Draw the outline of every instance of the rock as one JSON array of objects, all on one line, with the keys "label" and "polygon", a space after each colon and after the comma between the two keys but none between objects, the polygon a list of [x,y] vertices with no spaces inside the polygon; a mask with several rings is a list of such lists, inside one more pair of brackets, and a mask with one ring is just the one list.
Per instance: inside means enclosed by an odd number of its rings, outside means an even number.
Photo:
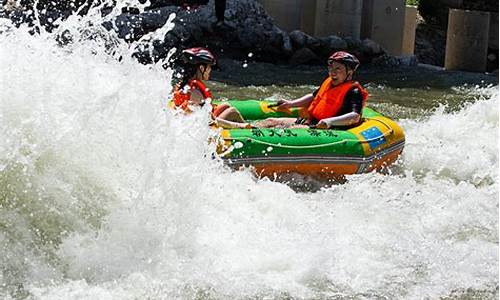
[{"label": "rock", "polygon": [[370,56],[376,56],[384,53],[384,51],[382,47],[377,43],[374,41],[370,39],[364,39],[362,42],[362,52],[367,55]]},{"label": "rock", "polygon": [[152,31],[162,27],[167,21],[169,16],[174,10],[172,9],[162,9],[164,10],[159,10],[155,12],[148,12],[141,14],[142,18],[141,26],[143,26],[144,31]]},{"label": "rock", "polygon": [[199,41],[203,40],[204,37],[202,28],[198,25],[190,24],[185,27],[187,27],[186,29],[190,34],[190,35],[194,40]]},{"label": "rock", "polygon": [[304,48],[297,50],[292,56],[289,62],[292,64],[316,63],[320,61],[320,59],[313,51],[308,48]]},{"label": "rock", "polygon": [[144,32],[141,28],[141,22],[140,18],[135,15],[128,14],[124,14],[117,17],[114,23],[118,31],[117,33],[119,37],[128,41],[133,41],[141,37]]},{"label": "rock", "polygon": [[384,54],[372,60],[372,64],[375,65],[386,67],[413,66],[411,67],[419,65],[417,57],[415,55],[407,56],[392,56],[385,54]]},{"label": "rock", "polygon": [[163,43],[166,47],[174,48],[173,47],[179,43],[180,43],[179,38],[171,31],[164,36]]},{"label": "rock", "polygon": [[[171,47],[182,48],[197,46],[207,47],[217,54],[222,53],[235,59],[248,59],[248,52],[254,53],[254,59],[272,62],[282,62],[289,61],[295,64],[323,62],[333,51],[346,50],[356,55],[362,52],[368,52],[370,57],[383,54],[381,47],[372,41],[362,41],[350,38],[341,38],[334,35],[318,39],[298,30],[287,33],[276,26],[257,0],[227,0],[224,23],[215,25],[214,0],[185,0],[191,3],[209,3],[189,10],[178,6],[181,0],[138,0],[139,4],[135,1],[125,1],[131,5],[122,5],[126,2],[108,1],[119,5],[112,7],[108,6],[98,7],[102,14],[109,16],[102,25],[109,31],[116,31],[117,36],[133,44],[147,34],[151,34],[147,41],[148,45],[136,45],[135,51],[141,62],[157,61],[165,58]],[[69,1],[39,0],[39,3],[50,10],[39,15],[42,23],[61,13],[65,14],[67,9],[81,8],[82,13],[86,13],[90,4],[98,0],[79,0]],[[33,22],[34,17],[26,13],[20,15],[14,10],[7,16],[12,20],[18,20],[16,24]],[[167,33],[160,30],[166,23],[172,13],[176,14],[174,28]],[[70,43],[69,39],[60,38],[61,43]],[[8,0],[10,5],[24,2]],[[50,11],[51,6],[57,8],[57,12]],[[413,63],[400,61],[395,63]]]},{"label": "rock", "polygon": [[[176,11],[178,9],[174,7],[170,8],[163,8],[159,10],[152,11],[139,14],[124,14],[120,15],[115,19],[114,24],[118,30],[118,36],[128,41],[134,41],[140,39],[143,35],[162,27],[167,21],[171,13]],[[107,28],[114,28],[109,22],[104,26]]]},{"label": "rock", "polygon": [[272,46],[281,48],[282,47],[284,38],[283,39],[284,32],[285,31],[283,31],[277,27],[274,27],[272,31],[268,32],[270,33],[269,41]]},{"label": "rock", "polygon": [[236,23],[232,21],[227,21],[224,23],[227,28],[227,29],[232,31],[237,30],[238,26],[237,23]]},{"label": "rock", "polygon": [[325,59],[330,56],[333,52],[341,50],[345,50],[347,47],[347,43],[341,38],[337,36],[331,35],[333,36],[324,37],[320,38],[320,46],[315,48],[315,53],[321,57],[323,59]]},{"label": "rock", "polygon": [[293,51],[293,48],[290,36],[285,32],[284,34],[283,43],[283,52],[288,56],[292,55]]},{"label": "rock", "polygon": [[344,39],[347,44],[347,49],[351,50],[349,51],[352,52],[361,52],[363,47],[362,41],[358,39],[351,37],[347,36],[349,37],[344,37]]},{"label": "rock", "polygon": [[[173,5],[175,4],[171,1],[173,0],[149,0],[150,5],[146,8],[149,9],[153,9],[168,6]],[[138,1],[144,4],[146,2],[140,0]]]},{"label": "rock", "polygon": [[303,32],[299,30],[295,30],[291,32],[290,32],[289,36],[293,46],[295,49],[299,49],[305,47],[308,36],[308,35]]},{"label": "rock", "polygon": [[400,56],[396,57],[399,63],[399,65],[404,66],[418,66],[418,62],[419,64],[417,57],[414,55],[410,55],[408,56]]},{"label": "rock", "polygon": [[234,10],[236,9],[228,8],[227,8],[225,12],[225,19],[230,20],[234,20],[238,21],[237,19],[237,15],[238,15],[236,11]]},{"label": "rock", "polygon": [[332,52],[336,51],[343,50],[347,49],[348,46],[346,41],[340,37],[333,35],[332,35],[325,38],[323,38],[324,44],[325,42],[327,49],[328,47],[329,52]]},{"label": "rock", "polygon": [[277,48],[269,44],[268,44],[261,48],[260,54],[259,52],[258,55],[259,56],[261,61],[273,63],[279,62],[283,63],[286,62],[286,57],[283,56],[283,52],[281,48]]},{"label": "rock", "polygon": [[399,61],[395,57],[384,54],[372,60],[372,64],[376,66],[390,67],[394,67],[399,66]]},{"label": "rock", "polygon": [[307,36],[306,43],[307,48],[308,48],[315,52],[317,51],[321,51],[323,49],[321,49],[323,45],[322,46],[322,41],[318,38],[310,36]]},{"label": "rock", "polygon": [[257,45],[262,45],[261,40],[263,40],[263,36],[261,34],[254,31],[243,30],[239,30],[238,32],[237,30],[237,38],[240,42],[240,46],[244,48],[249,50],[256,46]]}]

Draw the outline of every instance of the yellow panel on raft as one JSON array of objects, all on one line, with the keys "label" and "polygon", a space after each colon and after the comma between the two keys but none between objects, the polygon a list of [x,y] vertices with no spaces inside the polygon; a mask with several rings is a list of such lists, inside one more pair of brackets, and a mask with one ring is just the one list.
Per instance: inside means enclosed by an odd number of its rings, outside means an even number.
[{"label": "yellow panel on raft", "polygon": [[[365,155],[368,156],[385,148],[387,148],[399,142],[404,141],[404,135],[403,131],[399,125],[395,122],[388,118],[381,116],[377,116],[373,117],[367,118],[360,126],[347,130],[352,133],[358,138],[362,145]],[[384,143],[380,144],[373,148],[371,147],[369,142],[362,133],[373,128],[376,127],[383,135],[385,139]]]}]

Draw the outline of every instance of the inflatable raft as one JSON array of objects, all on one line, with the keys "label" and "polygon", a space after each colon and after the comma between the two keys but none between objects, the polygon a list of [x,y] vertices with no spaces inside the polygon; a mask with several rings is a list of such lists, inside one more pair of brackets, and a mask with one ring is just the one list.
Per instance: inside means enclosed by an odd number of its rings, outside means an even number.
[{"label": "inflatable raft", "polygon": [[[218,146],[218,153],[230,167],[237,168],[244,166],[253,166],[258,176],[278,176],[288,173],[297,173],[318,178],[336,178],[349,174],[365,173],[380,169],[395,162],[403,149],[405,141],[404,133],[397,123],[370,108],[364,108],[362,113],[363,121],[359,126],[347,129],[318,129],[306,128],[286,129],[280,128],[222,129],[223,142]],[[277,111],[273,108],[268,108],[269,102],[252,100],[232,100],[226,102],[240,111],[245,120],[257,120],[272,117],[295,117],[299,116],[299,110],[293,109],[287,112]],[[214,101],[214,106],[222,102]]]}]

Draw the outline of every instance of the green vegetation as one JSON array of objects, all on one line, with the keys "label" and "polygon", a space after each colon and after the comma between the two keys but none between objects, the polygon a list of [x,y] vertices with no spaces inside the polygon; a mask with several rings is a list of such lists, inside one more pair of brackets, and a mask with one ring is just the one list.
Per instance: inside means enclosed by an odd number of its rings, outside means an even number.
[{"label": "green vegetation", "polygon": [[419,0],[406,0],[406,5],[418,6],[419,2]]}]

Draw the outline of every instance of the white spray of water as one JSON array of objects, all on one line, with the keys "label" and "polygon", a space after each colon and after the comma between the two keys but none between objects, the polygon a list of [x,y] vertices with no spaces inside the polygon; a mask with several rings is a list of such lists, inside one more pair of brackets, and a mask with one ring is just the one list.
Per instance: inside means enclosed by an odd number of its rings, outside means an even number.
[{"label": "white spray of water", "polygon": [[464,180],[476,184],[498,182],[498,122],[499,118],[498,109],[498,88],[490,88],[480,93],[481,100],[474,104],[468,105],[459,112],[445,114],[443,105],[433,115],[424,122],[409,120],[402,123],[406,130],[407,139],[405,157],[407,168],[420,172],[431,173],[437,176],[451,177],[459,181]]},{"label": "white spray of water", "polygon": [[[0,185],[1,189],[0,246],[4,254],[1,260],[0,295],[28,293],[38,299],[62,299],[213,298],[229,299],[251,297],[263,298],[374,297],[417,299],[444,296],[455,290],[472,289],[494,291],[498,283],[498,142],[498,94],[494,93],[452,115],[437,111],[428,119],[402,121],[408,140],[402,164],[404,171],[401,175],[370,174],[351,176],[346,184],[333,186],[314,193],[297,193],[285,185],[265,179],[256,180],[249,171],[232,172],[212,157],[213,147],[206,143],[211,134],[207,127],[208,107],[189,116],[176,116],[165,108],[171,73],[163,71],[156,65],[143,66],[128,57],[129,48],[104,35],[104,40],[116,42],[115,51],[124,56],[120,62],[96,41],[82,41],[61,49],[52,39],[30,36],[20,29],[0,34],[0,68],[7,70],[1,78],[0,121]],[[471,138],[463,138],[463,133],[471,131]]]}]

